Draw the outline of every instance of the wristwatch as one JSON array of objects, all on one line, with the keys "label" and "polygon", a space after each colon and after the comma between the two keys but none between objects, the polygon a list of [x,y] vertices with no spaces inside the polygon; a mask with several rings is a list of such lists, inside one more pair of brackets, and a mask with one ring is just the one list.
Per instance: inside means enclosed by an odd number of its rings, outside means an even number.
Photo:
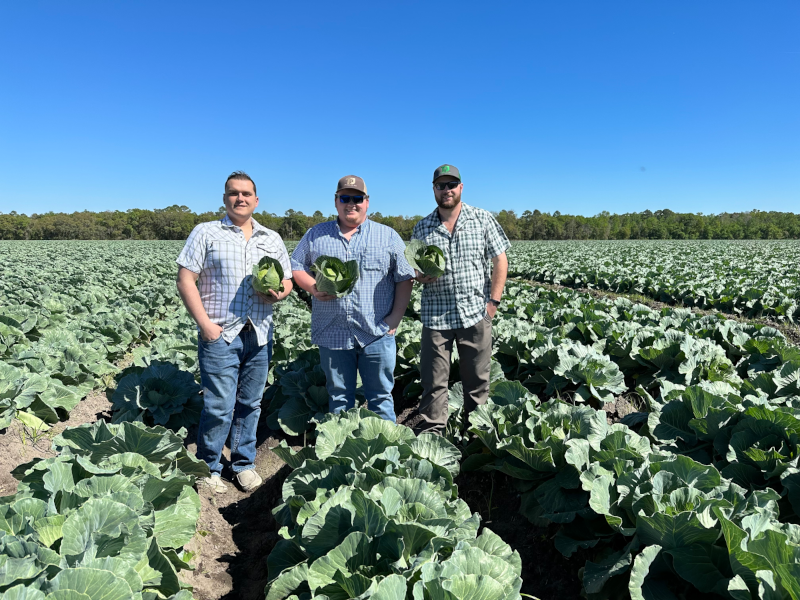
[{"label": "wristwatch", "polygon": [[499,307],[500,305],[500,300],[497,300],[490,297],[488,301],[488,302],[496,306],[494,307]]}]

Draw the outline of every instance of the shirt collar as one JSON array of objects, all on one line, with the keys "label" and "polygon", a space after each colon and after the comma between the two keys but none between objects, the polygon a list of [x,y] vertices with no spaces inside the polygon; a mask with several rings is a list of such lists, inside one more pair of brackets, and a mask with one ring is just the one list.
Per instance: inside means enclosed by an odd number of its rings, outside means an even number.
[{"label": "shirt collar", "polygon": [[[473,208],[462,201],[461,204],[462,208],[456,223],[456,226],[464,220],[470,220],[474,218]],[[443,224],[437,207],[433,211],[430,216],[433,226],[436,227]]]},{"label": "shirt collar", "polygon": [[[233,228],[238,228],[231,220],[227,214],[220,220],[222,227]],[[267,231],[265,227],[258,223],[255,219],[251,217],[251,221],[253,229],[253,233]]]}]

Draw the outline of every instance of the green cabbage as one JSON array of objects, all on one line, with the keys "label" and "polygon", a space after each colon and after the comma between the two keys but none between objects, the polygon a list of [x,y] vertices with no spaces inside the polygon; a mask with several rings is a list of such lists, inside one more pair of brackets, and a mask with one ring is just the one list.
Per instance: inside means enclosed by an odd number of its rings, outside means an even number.
[{"label": "green cabbage", "polygon": [[316,274],[316,287],[321,292],[338,297],[343,297],[350,293],[355,285],[359,277],[358,263],[354,260],[344,262],[334,257],[326,256],[320,256],[313,264],[312,269]]},{"label": "green cabbage", "polygon": [[446,262],[442,250],[438,247],[434,245],[426,245],[422,240],[411,240],[406,247],[405,256],[411,267],[417,270],[425,276],[434,277],[439,277],[444,274]]},{"label": "green cabbage", "polygon": [[264,256],[257,265],[253,266],[253,278],[252,283],[255,290],[268,295],[270,290],[277,292],[284,292],[284,287],[283,283],[284,275],[283,270],[279,261],[269,256]]},{"label": "green cabbage", "polygon": [[162,425],[176,431],[183,427],[187,427],[197,424],[203,407],[203,400],[200,392],[202,388],[195,381],[193,374],[181,369],[169,362],[153,361],[146,368],[136,367],[129,369],[129,373],[121,378],[111,398],[112,406],[112,423],[116,424],[131,421],[141,421],[148,425]]}]

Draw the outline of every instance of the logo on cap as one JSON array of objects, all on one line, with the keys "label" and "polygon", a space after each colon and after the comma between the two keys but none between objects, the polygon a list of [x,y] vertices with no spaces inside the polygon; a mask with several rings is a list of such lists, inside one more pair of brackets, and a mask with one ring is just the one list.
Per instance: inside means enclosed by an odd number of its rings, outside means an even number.
[{"label": "logo on cap", "polygon": [[450,170],[450,166],[448,165],[444,165],[441,170],[442,173],[448,173]]},{"label": "logo on cap", "polygon": [[347,179],[347,185],[355,185],[356,183],[356,179],[352,177],[351,177]]}]

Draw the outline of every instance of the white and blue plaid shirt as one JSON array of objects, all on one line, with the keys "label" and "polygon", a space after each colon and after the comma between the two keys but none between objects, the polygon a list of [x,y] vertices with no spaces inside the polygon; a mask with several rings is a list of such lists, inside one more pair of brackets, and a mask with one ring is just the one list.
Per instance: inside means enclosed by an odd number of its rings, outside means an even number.
[{"label": "white and blue plaid shirt", "polygon": [[271,340],[273,331],[272,322],[273,306],[259,297],[252,286],[252,268],[263,256],[271,256],[280,262],[284,271],[284,279],[291,279],[291,266],[285,245],[277,233],[262,226],[252,219],[253,233],[249,240],[245,240],[242,230],[226,215],[223,219],[199,224],[192,230],[176,262],[181,266],[198,275],[198,288],[203,305],[211,321],[223,327],[222,337],[227,343],[231,343],[250,319],[256,331],[259,345],[264,345]]},{"label": "white and blue plaid shirt", "polygon": [[292,253],[291,262],[293,270],[311,273],[311,267],[319,256],[332,256],[344,261],[356,260],[359,265],[359,278],[351,293],[343,297],[324,302],[312,299],[312,343],[333,350],[354,348],[356,343],[363,347],[385,335],[390,328],[383,319],[392,311],[396,283],[414,278],[414,271],[405,258],[405,243],[392,228],[367,220],[356,229],[349,241],[343,236],[337,220],[321,223],[308,230]]}]

